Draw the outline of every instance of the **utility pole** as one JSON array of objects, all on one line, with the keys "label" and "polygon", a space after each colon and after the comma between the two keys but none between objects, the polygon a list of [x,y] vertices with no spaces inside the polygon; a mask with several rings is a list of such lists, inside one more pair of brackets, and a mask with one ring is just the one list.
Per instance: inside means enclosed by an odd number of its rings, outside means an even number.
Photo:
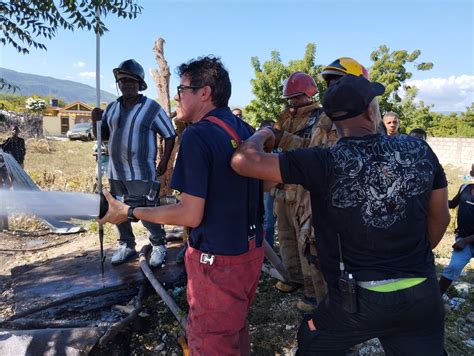
[{"label": "utility pole", "polygon": [[[100,19],[100,8],[97,4],[96,11],[96,107],[100,108],[100,41],[99,25]],[[101,126],[102,120],[96,122],[97,128],[97,186],[99,197],[102,193],[102,145],[101,130]],[[99,224],[98,230],[99,234],[100,252],[101,267],[102,279],[104,276],[104,264],[105,260],[103,244],[104,236],[104,231],[103,224]]]}]

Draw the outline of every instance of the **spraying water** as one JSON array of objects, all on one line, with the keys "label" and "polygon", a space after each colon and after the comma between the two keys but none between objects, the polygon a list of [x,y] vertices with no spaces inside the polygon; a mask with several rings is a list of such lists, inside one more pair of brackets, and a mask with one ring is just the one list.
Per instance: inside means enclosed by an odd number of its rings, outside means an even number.
[{"label": "spraying water", "polygon": [[40,216],[57,217],[82,217],[86,216],[95,217],[99,216],[99,196],[95,194],[60,192],[52,192],[21,190],[6,190],[0,189],[0,215],[21,214]]}]

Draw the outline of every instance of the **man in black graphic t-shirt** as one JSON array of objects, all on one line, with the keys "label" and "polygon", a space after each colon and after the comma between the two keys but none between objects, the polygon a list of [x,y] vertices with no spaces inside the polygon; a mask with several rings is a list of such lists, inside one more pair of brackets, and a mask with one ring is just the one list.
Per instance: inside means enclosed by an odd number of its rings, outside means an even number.
[{"label": "man in black graphic t-shirt", "polygon": [[260,130],[238,148],[231,162],[233,168],[242,175],[278,182],[300,184],[310,192],[314,223],[318,227],[316,238],[321,268],[328,285],[328,296],[311,315],[305,316],[298,333],[298,355],[312,355],[326,353],[333,355],[343,354],[351,346],[375,337],[379,338],[387,354],[419,354],[442,355],[444,338],[444,311],[437,284],[432,250],[440,241],[449,222],[446,178],[435,154],[425,142],[404,135],[390,138],[375,132],[381,117],[375,106],[375,96],[383,94],[384,88],[380,83],[371,83],[365,78],[348,75],[328,87],[324,99],[324,110],[333,121],[342,137],[334,147],[328,149],[310,148],[276,155],[263,153],[263,147],[269,147],[273,137],[272,131],[267,129]]}]

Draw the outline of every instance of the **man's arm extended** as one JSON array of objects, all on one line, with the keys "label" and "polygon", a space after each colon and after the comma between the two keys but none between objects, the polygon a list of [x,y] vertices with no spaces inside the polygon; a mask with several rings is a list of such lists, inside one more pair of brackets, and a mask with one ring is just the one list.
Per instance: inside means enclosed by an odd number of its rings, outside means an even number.
[{"label": "man's arm extended", "polygon": [[436,247],[443,237],[447,227],[450,221],[450,217],[449,210],[447,202],[448,196],[447,188],[440,188],[432,191],[428,205],[427,224],[428,240],[432,249]]},{"label": "man's arm extended", "polygon": [[240,175],[274,182],[278,183],[282,183],[282,179],[280,171],[279,159],[277,154],[264,153],[264,146],[267,144],[269,148],[273,147],[274,135],[270,129],[265,128],[258,131],[239,146],[232,156],[231,163],[231,167]]},{"label": "man's arm extended", "polygon": [[[154,223],[173,225],[179,225],[189,227],[196,227],[200,225],[204,214],[205,199],[184,193],[180,195],[180,202],[176,204],[153,207],[138,207],[134,209],[134,215],[137,219]],[[129,206],[113,198],[111,194],[106,190],[102,191],[108,202],[109,206],[107,213],[99,222],[103,224],[107,222],[114,224],[118,224],[127,220]]]}]

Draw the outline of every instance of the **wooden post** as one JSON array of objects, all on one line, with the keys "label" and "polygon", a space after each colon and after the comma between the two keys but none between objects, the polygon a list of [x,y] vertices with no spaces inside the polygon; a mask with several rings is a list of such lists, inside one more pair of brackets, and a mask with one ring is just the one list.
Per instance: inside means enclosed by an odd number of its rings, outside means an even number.
[{"label": "wooden post", "polygon": [[[153,49],[156,61],[158,65],[158,69],[151,69],[150,73],[156,84],[158,96],[158,100],[167,114],[171,117],[171,108],[170,101],[169,84],[171,73],[167,62],[164,55],[164,46],[165,40],[160,37],[155,42]],[[166,172],[160,179],[161,187],[160,192],[160,196],[171,195],[170,184],[177,150],[177,146],[176,144],[168,164]],[[164,148],[162,139],[160,139],[159,155],[161,158]]]},{"label": "wooden post", "polygon": [[169,85],[170,77],[171,75],[169,67],[166,60],[164,56],[164,46],[165,40],[160,37],[155,42],[153,49],[155,56],[159,69],[153,69],[149,71],[155,81],[157,86],[158,95],[158,99],[161,105],[168,115],[170,116],[171,112],[170,102]]}]

